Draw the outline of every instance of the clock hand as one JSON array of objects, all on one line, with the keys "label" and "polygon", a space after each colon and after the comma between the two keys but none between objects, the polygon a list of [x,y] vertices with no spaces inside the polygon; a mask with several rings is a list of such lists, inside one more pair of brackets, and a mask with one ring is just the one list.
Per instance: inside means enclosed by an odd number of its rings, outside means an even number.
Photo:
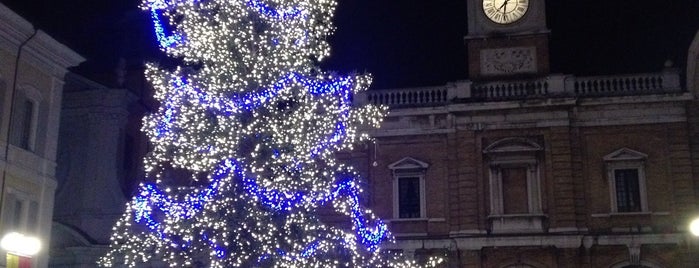
[{"label": "clock hand", "polygon": [[503,3],[497,10],[503,9],[504,6],[505,10],[506,10],[506,6],[509,0],[505,0]]}]

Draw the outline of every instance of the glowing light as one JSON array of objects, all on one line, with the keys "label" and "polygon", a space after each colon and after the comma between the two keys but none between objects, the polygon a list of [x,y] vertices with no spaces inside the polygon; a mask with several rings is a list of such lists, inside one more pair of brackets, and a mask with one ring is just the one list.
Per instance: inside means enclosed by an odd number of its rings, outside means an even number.
[{"label": "glowing light", "polygon": [[19,255],[26,256],[34,256],[40,251],[41,247],[41,242],[38,238],[24,235],[20,233],[14,232],[10,232],[3,237],[0,241],[0,247],[5,250],[12,253]]},{"label": "glowing light", "polygon": [[699,236],[699,218],[693,220],[692,221],[689,226],[690,232],[695,236]]},{"label": "glowing light", "polygon": [[[322,71],[315,64],[330,54],[326,39],[334,30],[331,20],[336,4],[334,0],[144,0],[142,8],[150,13],[156,37],[163,52],[183,60],[183,66],[171,69],[147,63],[145,75],[154,90],[154,98],[161,103],[158,111],[144,118],[142,127],[153,147],[143,162],[147,177],[114,228],[110,252],[99,261],[102,266],[124,265],[132,267],[156,257],[172,266],[243,267],[416,267],[415,262],[402,260],[400,256],[381,252],[381,243],[394,241],[386,225],[360,204],[362,178],[355,170],[338,162],[334,154],[368,139],[368,134],[359,132],[359,127],[378,127],[386,108],[373,106],[354,107],[351,96],[367,89],[372,79],[367,75],[337,75]],[[331,225],[316,216],[321,209],[333,210],[349,219],[351,230]],[[191,174],[194,186],[173,187],[168,170],[181,169]]]}]

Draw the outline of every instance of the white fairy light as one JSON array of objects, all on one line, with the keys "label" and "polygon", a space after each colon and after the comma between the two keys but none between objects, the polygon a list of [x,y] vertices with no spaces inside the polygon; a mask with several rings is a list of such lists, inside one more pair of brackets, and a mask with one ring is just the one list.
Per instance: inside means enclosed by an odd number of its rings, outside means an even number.
[{"label": "white fairy light", "polygon": [[[160,103],[159,111],[144,118],[143,130],[154,147],[143,162],[152,183],[141,184],[139,193],[127,205],[126,211],[113,228],[111,251],[99,261],[102,266],[126,265],[132,267],[157,257],[173,267],[417,267],[416,263],[381,251],[381,244],[393,240],[385,224],[359,203],[359,176],[352,168],[337,162],[334,154],[341,150],[351,150],[353,144],[368,140],[368,134],[357,131],[359,126],[378,127],[386,111],[384,107],[370,106],[352,107],[352,96],[367,89],[372,79],[367,75],[334,75],[320,70],[315,64],[329,55],[330,48],[326,38],[335,30],[331,20],[336,6],[335,0],[144,0],[143,9],[150,12],[157,38],[163,51],[183,61],[184,65],[172,70],[151,63],[146,65],[146,77],[155,90],[154,96]],[[169,168],[183,169],[192,173],[192,179],[204,179],[195,187],[169,187],[164,171]],[[322,207],[328,207],[348,217],[352,227],[348,230],[322,222],[315,214]],[[430,259],[428,266],[434,266],[442,260]]]}]

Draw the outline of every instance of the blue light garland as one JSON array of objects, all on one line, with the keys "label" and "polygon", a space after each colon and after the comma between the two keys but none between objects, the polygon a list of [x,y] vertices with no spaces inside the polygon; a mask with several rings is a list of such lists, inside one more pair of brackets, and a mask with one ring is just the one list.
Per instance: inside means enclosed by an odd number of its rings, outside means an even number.
[{"label": "blue light garland", "polygon": [[[377,126],[384,111],[376,107],[352,107],[352,94],[366,88],[371,80],[369,76],[340,76],[329,74],[314,67],[316,61],[328,55],[328,44],[322,40],[332,33],[331,19],[336,3],[332,1],[206,0],[142,0],[153,22],[155,35],[162,50],[171,55],[182,58],[189,67],[168,69],[150,63],[145,72],[155,90],[155,99],[160,102],[160,110],[144,119],[144,128],[154,148],[144,161],[146,171],[155,183],[143,183],[129,204],[127,212],[117,224],[112,240],[113,254],[126,252],[124,260],[128,265],[148,261],[150,249],[165,254],[164,258],[171,266],[188,265],[208,253],[210,267],[249,266],[249,261],[258,261],[259,265],[332,264],[335,244],[349,251],[352,264],[376,264],[375,260],[385,263],[379,252],[379,244],[392,238],[385,223],[360,205],[359,177],[354,170],[336,162],[333,152],[352,148],[352,144],[368,137],[365,133],[358,133],[356,124]],[[181,168],[198,175],[208,174],[205,185],[172,189],[161,184],[168,167]],[[352,231],[326,225],[310,213],[328,204],[351,221]],[[113,260],[108,258],[103,261],[109,266]],[[166,29],[166,25],[176,25],[176,29]]]},{"label": "blue light garland", "polygon": [[254,8],[257,12],[265,17],[274,19],[278,20],[293,19],[302,13],[302,10],[296,7],[292,7],[282,11],[273,8],[269,5],[258,0],[249,0],[248,5]]},{"label": "blue light garland", "polygon": [[175,34],[168,36],[165,32],[165,28],[161,20],[159,10],[165,9],[168,5],[162,0],[147,0],[150,12],[151,17],[154,27],[155,34],[157,39],[159,43],[162,48],[166,48],[171,47],[182,41],[182,36]]},{"label": "blue light garland", "polygon": [[[154,27],[156,37],[161,47],[166,48],[176,45],[182,41],[182,36],[177,34],[167,35],[165,32],[164,24],[161,19],[159,10],[166,9],[169,5],[163,1],[165,0],[146,0]],[[248,4],[260,14],[267,18],[279,20],[295,19],[303,14],[303,10],[296,7],[287,8],[286,10],[280,11],[261,1],[257,0],[249,0]]]},{"label": "blue light garland", "polygon": [[170,95],[163,104],[165,108],[165,115],[156,129],[156,136],[161,137],[172,130],[171,126],[177,102],[184,99],[204,108],[222,115],[229,116],[239,113],[244,110],[249,111],[253,110],[268,102],[283,91],[294,85],[298,85],[306,89],[310,94],[320,96],[331,95],[340,97],[338,107],[341,112],[340,117],[335,127],[335,131],[326,138],[318,143],[311,151],[311,157],[315,157],[331,144],[341,142],[346,133],[346,120],[348,119],[351,106],[351,91],[353,84],[352,77],[333,77],[329,80],[306,78],[297,73],[289,73],[273,85],[270,89],[255,93],[249,93],[238,99],[234,100],[212,96],[191,86],[181,77],[177,77],[172,80],[174,94]]},{"label": "blue light garland", "polygon": [[368,227],[368,222],[360,206],[359,198],[360,190],[355,183],[355,179],[350,177],[339,182],[329,194],[312,196],[301,192],[282,192],[263,188],[256,183],[256,179],[245,176],[237,163],[231,159],[223,162],[215,173],[209,185],[200,193],[189,194],[181,201],[163,194],[154,184],[142,184],[140,193],[134,198],[132,207],[136,223],[144,221],[147,226],[165,238],[165,233],[160,223],[154,216],[154,207],[165,214],[166,218],[177,221],[193,217],[203,209],[206,204],[214,199],[222,186],[230,184],[232,177],[238,177],[246,190],[256,196],[262,205],[277,211],[289,211],[294,207],[302,207],[311,204],[324,204],[335,200],[340,197],[344,197],[350,206],[350,211],[355,231],[361,242],[370,250],[376,250],[378,245],[390,235],[386,225],[379,219],[374,227]]}]

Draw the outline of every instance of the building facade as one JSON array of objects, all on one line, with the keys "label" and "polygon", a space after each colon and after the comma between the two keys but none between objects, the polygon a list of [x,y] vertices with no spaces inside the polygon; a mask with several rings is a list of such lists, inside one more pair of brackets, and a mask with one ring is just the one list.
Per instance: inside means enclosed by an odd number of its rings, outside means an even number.
[{"label": "building facade", "polygon": [[136,102],[136,97],[126,89],[108,87],[70,72],[66,78],[61,117],[61,126],[59,136],[56,201],[52,226],[51,260],[48,267],[95,267],[97,259],[105,254],[110,241],[111,227],[123,213],[129,192],[127,178],[139,177],[131,173],[140,163],[133,150],[145,150],[147,146],[138,146],[134,137],[134,132],[138,133],[137,124],[128,124],[130,119],[140,115],[129,108]]},{"label": "building facade", "polygon": [[[698,215],[699,187],[699,112],[697,108],[699,35],[690,48],[685,81],[681,78],[684,71],[674,68],[668,63],[662,71],[654,73],[583,77],[549,73],[548,34],[543,1],[484,1],[469,1],[469,34],[465,38],[471,80],[454,82],[443,86],[369,91],[354,98],[359,103],[381,104],[391,107],[381,129],[371,131],[374,141],[361,150],[342,156],[360,169],[368,181],[367,203],[385,221],[398,240],[394,248],[419,259],[434,255],[445,256],[448,267],[514,268],[583,267],[696,267],[699,244],[687,231],[688,222]],[[523,12],[517,16],[504,19],[503,8]],[[494,2],[502,3],[492,11]]]},{"label": "building facade", "polygon": [[[36,257],[32,258],[33,267],[46,267],[48,263],[48,250],[46,246],[49,242],[56,184],[55,171],[60,109],[64,77],[69,67],[75,66],[84,61],[82,57],[34,26],[0,3],[0,171],[2,175],[0,183],[0,235],[16,232],[39,238],[43,246]],[[5,251],[0,250],[0,266],[6,266]]]}]

